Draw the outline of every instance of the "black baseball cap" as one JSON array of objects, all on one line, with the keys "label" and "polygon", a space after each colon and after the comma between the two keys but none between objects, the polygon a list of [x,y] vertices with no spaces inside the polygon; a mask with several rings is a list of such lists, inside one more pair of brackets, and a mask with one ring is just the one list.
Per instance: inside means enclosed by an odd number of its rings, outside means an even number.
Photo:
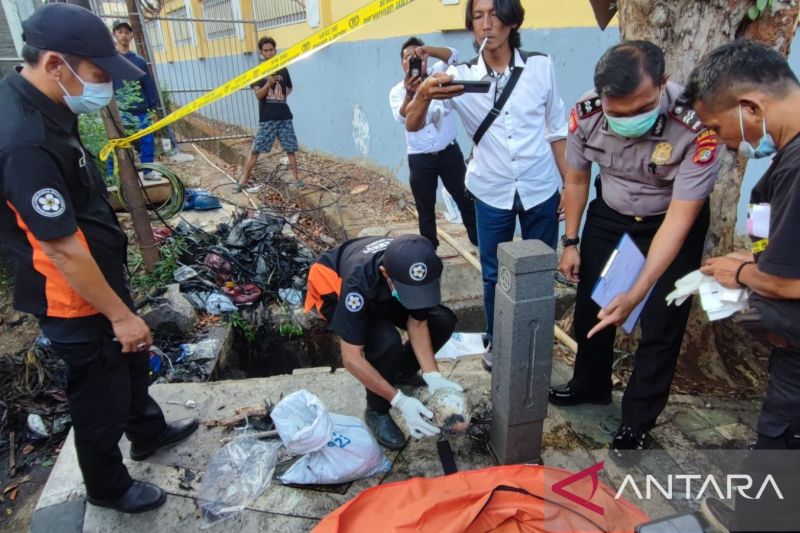
[{"label": "black baseball cap", "polygon": [[128,21],[123,19],[117,19],[119,20],[115,20],[112,24],[112,31],[116,31],[119,28],[125,26],[129,31],[133,31],[132,27]]},{"label": "black baseball cap", "polygon": [[143,77],[144,72],[120,55],[116,49],[111,33],[101,19],[85,8],[76,5],[60,3],[51,3],[38,8],[31,16],[22,23],[24,43],[39,49],[69,54],[87,59],[116,79],[133,80]]},{"label": "black baseball cap", "polygon": [[383,263],[397,291],[401,304],[406,308],[412,310],[429,308],[439,305],[441,301],[440,279],[443,269],[442,260],[437,256],[434,246],[427,238],[417,235],[404,235],[393,240],[387,247],[383,257]]}]

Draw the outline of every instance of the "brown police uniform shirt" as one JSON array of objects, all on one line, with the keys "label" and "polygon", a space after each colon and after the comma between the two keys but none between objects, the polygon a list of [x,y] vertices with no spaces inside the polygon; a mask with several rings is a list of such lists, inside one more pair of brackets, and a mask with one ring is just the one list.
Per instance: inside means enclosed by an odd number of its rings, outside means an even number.
[{"label": "brown police uniform shirt", "polygon": [[671,200],[699,200],[707,198],[711,193],[720,168],[723,149],[713,131],[705,129],[694,111],[679,99],[684,87],[669,81],[661,105],[661,113],[651,131],[643,137],[628,139],[615,134],[607,124],[597,92],[587,93],[571,111],[566,155],[569,165],[578,170],[589,170],[593,162],[599,166],[603,200],[614,210],[628,216],[652,216],[665,213]]}]

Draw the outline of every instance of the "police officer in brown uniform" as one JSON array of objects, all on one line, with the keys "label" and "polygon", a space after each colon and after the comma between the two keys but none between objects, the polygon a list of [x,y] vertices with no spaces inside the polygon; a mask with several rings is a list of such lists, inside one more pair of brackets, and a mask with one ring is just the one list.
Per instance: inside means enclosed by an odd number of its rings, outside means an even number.
[{"label": "police officer in brown uniform", "polygon": [[[616,327],[624,322],[639,303],[647,299],[640,318],[641,338],[636,352],[634,369],[622,400],[622,421],[611,443],[611,457],[622,464],[638,461],[637,451],[648,447],[647,434],[666,404],[691,304],[666,307],[665,298],[677,279],[699,267],[709,220],[708,199],[720,168],[720,148],[713,132],[705,130],[693,110],[680,99],[684,88],[666,80],[663,50],[648,41],[629,41],[609,49],[600,60],[594,73],[596,92],[588,93],[571,111],[567,149],[568,170],[564,189],[566,225],[559,271],[570,280],[578,283],[574,322],[578,348],[572,381],[550,390],[550,403],[569,406],[584,403],[606,404],[611,402],[613,349]],[[618,295],[610,304],[601,310],[590,295],[612,252],[626,232],[647,257],[646,263],[630,291]],[[588,198],[591,163],[598,165],[601,174],[595,182],[598,197],[589,204],[582,240],[578,238],[581,218]]]}]

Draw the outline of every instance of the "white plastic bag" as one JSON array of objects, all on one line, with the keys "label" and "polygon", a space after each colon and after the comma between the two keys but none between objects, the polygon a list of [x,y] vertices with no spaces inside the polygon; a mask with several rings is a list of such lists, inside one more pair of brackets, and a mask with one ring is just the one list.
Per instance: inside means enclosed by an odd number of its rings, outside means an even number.
[{"label": "white plastic bag", "polygon": [[283,483],[296,484],[334,484],[343,483],[389,471],[391,466],[380,447],[362,421],[358,418],[330,413],[318,397],[305,390],[300,390],[286,397],[273,408],[271,417],[286,449],[291,453],[304,454],[280,479]]},{"label": "white plastic bag", "polygon": [[253,502],[270,484],[273,476],[280,444],[276,442],[265,442],[245,435],[235,439],[215,454],[210,461],[198,494],[198,498],[204,522],[200,529],[205,529],[240,512]]},{"label": "white plastic bag", "polygon": [[463,222],[461,214],[457,204],[452,196],[446,188],[442,188],[441,193],[446,209],[444,216],[449,223],[459,224]]},{"label": "white plastic bag", "polygon": [[440,360],[457,359],[464,356],[476,355],[485,353],[486,349],[483,343],[482,334],[478,333],[465,333],[455,332],[445,345],[435,354],[435,359]]}]

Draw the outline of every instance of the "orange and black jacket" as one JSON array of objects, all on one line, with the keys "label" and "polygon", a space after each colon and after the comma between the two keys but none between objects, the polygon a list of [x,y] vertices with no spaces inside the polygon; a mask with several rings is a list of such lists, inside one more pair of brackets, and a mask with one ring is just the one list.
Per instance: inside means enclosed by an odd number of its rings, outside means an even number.
[{"label": "orange and black jacket", "polygon": [[76,115],[47,97],[17,73],[13,72],[0,83],[0,173],[0,244],[5,255],[13,265],[15,281],[14,305],[16,309],[44,318],[75,319],[98,315],[98,311],[74,291],[44,252],[41,243],[75,235],[90,252],[109,284],[130,305],[126,279],[126,256],[127,240],[106,197],[106,187],[91,155],[80,142]]}]

